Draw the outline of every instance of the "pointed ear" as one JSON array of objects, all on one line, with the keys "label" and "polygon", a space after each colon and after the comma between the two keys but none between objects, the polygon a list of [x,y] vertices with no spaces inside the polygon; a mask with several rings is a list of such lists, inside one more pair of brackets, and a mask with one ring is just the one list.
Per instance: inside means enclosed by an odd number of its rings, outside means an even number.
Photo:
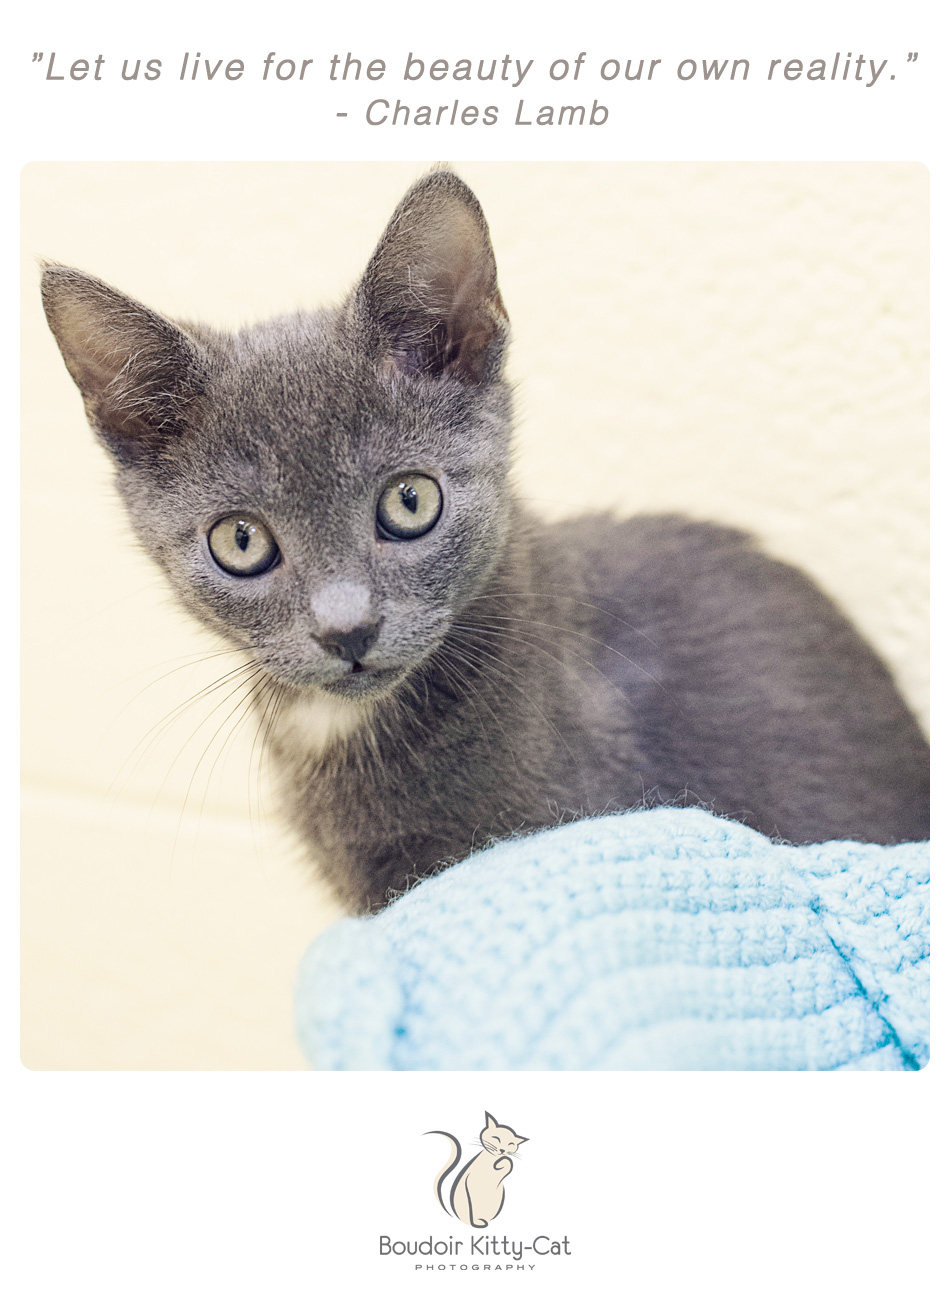
[{"label": "pointed ear", "polygon": [[525,1137],[519,1137],[515,1134],[515,1140],[519,1146],[526,1142],[530,1140]]},{"label": "pointed ear", "polygon": [[485,218],[472,192],[455,174],[442,169],[426,175],[408,191],[389,222],[354,297],[358,319],[371,329],[381,370],[433,378],[452,377],[471,384],[491,379],[499,374],[507,330],[507,316],[498,290],[495,263]]},{"label": "pointed ear", "polygon": [[497,1121],[486,1110],[485,1114],[486,1116],[486,1121],[485,1128],[497,1128]]},{"label": "pointed ear", "polygon": [[89,421],[112,451],[122,455],[140,445],[156,445],[167,435],[181,432],[193,419],[204,384],[202,355],[195,341],[179,327],[88,274],[65,266],[51,265],[44,269],[41,287],[45,314],[67,367],[83,397]]}]

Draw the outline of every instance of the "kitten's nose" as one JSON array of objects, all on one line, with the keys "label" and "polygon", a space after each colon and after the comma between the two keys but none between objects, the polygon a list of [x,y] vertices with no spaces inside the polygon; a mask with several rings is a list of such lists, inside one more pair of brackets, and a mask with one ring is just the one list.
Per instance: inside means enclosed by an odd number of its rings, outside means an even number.
[{"label": "kitten's nose", "polygon": [[330,656],[355,664],[366,655],[378,639],[383,618],[372,604],[368,587],[357,582],[342,580],[328,583],[321,587],[312,598],[311,605],[313,616],[312,636]]},{"label": "kitten's nose", "polygon": [[314,637],[327,653],[348,662],[356,663],[368,653],[378,638],[382,619],[372,623],[364,623],[346,630],[330,631],[320,634],[314,633]]}]

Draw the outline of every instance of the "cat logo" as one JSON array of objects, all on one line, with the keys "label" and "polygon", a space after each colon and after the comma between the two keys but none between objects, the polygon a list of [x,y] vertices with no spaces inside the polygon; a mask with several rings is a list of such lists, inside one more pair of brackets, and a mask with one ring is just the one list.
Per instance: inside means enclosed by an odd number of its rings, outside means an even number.
[{"label": "cat logo", "polygon": [[513,1169],[518,1147],[529,1139],[517,1135],[510,1127],[499,1123],[486,1110],[485,1125],[479,1135],[481,1150],[461,1168],[452,1183],[447,1205],[442,1192],[446,1181],[461,1159],[462,1147],[453,1134],[438,1130],[428,1132],[447,1138],[452,1145],[448,1162],[436,1177],[434,1189],[437,1200],[444,1210],[462,1222],[475,1228],[485,1228],[501,1211],[505,1197],[504,1184]]}]

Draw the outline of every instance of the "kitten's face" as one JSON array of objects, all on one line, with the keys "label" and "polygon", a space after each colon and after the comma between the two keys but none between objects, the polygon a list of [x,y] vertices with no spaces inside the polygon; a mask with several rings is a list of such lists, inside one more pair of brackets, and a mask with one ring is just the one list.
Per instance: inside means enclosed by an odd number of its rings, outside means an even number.
[{"label": "kitten's face", "polygon": [[513,1155],[521,1144],[528,1140],[517,1136],[509,1126],[499,1125],[489,1116],[485,1128],[481,1131],[480,1140],[485,1150],[493,1155]]},{"label": "kitten's face", "polygon": [[203,401],[208,411],[196,428],[180,437],[163,464],[158,490],[153,473],[132,465],[120,471],[119,482],[138,535],[190,611],[237,644],[247,647],[273,678],[296,685],[317,685],[338,696],[361,698],[389,690],[436,647],[462,604],[476,593],[495,562],[507,523],[507,421],[503,399],[473,395],[470,387],[451,381],[427,381],[380,373],[342,336],[339,318],[329,313],[262,326],[221,345]]},{"label": "kitten's face", "polygon": [[398,207],[358,287],[340,309],[280,319],[230,335],[170,322],[83,272],[55,267],[45,270],[43,288],[47,317],[98,436],[117,462],[117,483],[143,548],[162,567],[178,597],[198,618],[250,652],[272,678],[289,685],[320,687],[337,696],[362,699],[390,691],[437,647],[461,606],[477,592],[497,561],[508,523],[509,392],[500,375],[506,328],[487,228],[475,198],[455,176],[441,171],[421,179]]}]

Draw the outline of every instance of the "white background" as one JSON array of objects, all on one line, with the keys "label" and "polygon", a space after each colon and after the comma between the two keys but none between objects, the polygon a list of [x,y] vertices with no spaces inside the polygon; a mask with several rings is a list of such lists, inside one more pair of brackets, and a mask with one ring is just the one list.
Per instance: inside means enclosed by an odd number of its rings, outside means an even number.
[{"label": "white background", "polygon": [[[428,1189],[441,1157],[423,1131],[442,1127],[469,1141],[487,1109],[528,1137],[496,1233],[566,1230],[576,1254],[531,1274],[552,1283],[790,1285],[891,1285],[898,1277],[924,1279],[936,1242],[936,1183],[946,1146],[939,1129],[946,1091],[939,994],[934,1019],[934,1060],[916,1076],[508,1075],[42,1075],[19,1068],[13,1015],[4,1031],[7,1104],[20,1137],[15,1188],[19,1287],[92,1281],[102,1286],[315,1285],[361,1274],[377,1286],[422,1277],[374,1255],[379,1232],[415,1237],[446,1232]],[[947,188],[945,58],[932,4],[665,5],[660,13],[588,3],[563,14],[490,3],[467,9],[369,4],[328,11],[273,3],[246,18],[206,5],[165,4],[162,9],[56,3],[23,15],[3,61],[10,97],[3,174],[5,214],[12,222],[20,165],[35,159],[338,158],[896,159],[925,161],[933,177],[934,353],[945,354]],[[663,83],[603,90],[590,78],[582,94],[535,79],[522,87],[529,103],[602,100],[612,108],[608,126],[580,131],[500,126],[438,132],[360,125],[359,104],[404,86],[343,91],[317,80],[297,86],[260,84],[248,73],[238,85],[45,83],[29,60],[33,50],[73,57],[161,57],[171,69],[186,49],[255,65],[269,51],[320,62],[347,49],[399,65],[409,49],[425,58],[534,57],[537,69],[586,49],[589,67],[608,57],[662,57],[667,71],[683,57],[745,57],[759,70],[773,57],[832,58],[837,49],[890,61],[877,86],[750,82],[733,86]],[[7,993],[15,984],[15,890],[7,899]],[[454,98],[444,87],[419,84],[401,95],[412,103]],[[946,399],[938,362],[932,423],[944,426]],[[492,87],[479,98],[512,106],[520,95]],[[8,266],[7,319],[12,318],[17,290]],[[12,334],[5,349],[8,388],[13,388]],[[944,454],[938,428],[933,463],[940,473]]]}]

